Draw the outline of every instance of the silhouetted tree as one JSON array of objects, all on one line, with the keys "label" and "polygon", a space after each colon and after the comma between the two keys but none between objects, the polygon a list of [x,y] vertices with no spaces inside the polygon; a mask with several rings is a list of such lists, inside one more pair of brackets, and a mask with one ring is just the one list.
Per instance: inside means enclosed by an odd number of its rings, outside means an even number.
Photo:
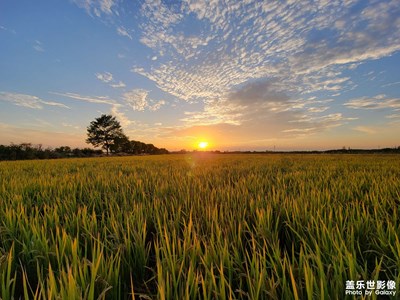
[{"label": "silhouetted tree", "polygon": [[55,152],[60,154],[64,156],[67,156],[72,154],[72,151],[70,147],[68,146],[62,146],[54,149]]},{"label": "silhouetted tree", "polygon": [[110,150],[114,153],[121,153],[119,152],[129,153],[130,143],[130,142],[127,136],[123,135],[124,136],[116,137],[114,140],[114,141],[113,145],[110,146]]},{"label": "silhouetted tree", "polygon": [[103,115],[91,122],[87,129],[88,138],[87,138],[86,142],[91,144],[96,147],[100,146],[105,149],[108,155],[111,148],[120,139],[128,138],[124,134],[119,122],[111,115],[107,115],[103,114]]}]

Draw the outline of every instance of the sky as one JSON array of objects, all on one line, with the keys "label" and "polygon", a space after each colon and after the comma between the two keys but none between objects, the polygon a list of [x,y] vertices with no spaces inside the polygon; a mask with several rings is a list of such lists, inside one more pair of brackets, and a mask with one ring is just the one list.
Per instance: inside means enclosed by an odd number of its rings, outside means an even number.
[{"label": "sky", "polygon": [[28,142],[53,147],[68,145],[72,147],[86,147],[86,129],[90,122],[102,114],[114,114],[129,138],[173,150],[195,150],[201,141],[209,143],[209,150],[315,150],[346,148],[379,148],[400,146],[400,6],[397,0],[289,0],[285,1],[170,0],[0,0],[0,144]]}]

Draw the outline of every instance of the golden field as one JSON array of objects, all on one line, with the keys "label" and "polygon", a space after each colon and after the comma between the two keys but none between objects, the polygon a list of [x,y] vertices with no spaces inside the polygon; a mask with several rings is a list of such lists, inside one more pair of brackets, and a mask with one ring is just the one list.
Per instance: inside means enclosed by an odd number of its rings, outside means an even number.
[{"label": "golden field", "polygon": [[[397,291],[400,283],[400,155],[209,154],[200,152],[183,155],[171,155],[48,160],[36,161],[0,162],[0,299],[7,299],[232,299],[355,299],[345,294],[346,281],[373,280],[395,281]],[[375,293],[367,299],[379,299]]]}]

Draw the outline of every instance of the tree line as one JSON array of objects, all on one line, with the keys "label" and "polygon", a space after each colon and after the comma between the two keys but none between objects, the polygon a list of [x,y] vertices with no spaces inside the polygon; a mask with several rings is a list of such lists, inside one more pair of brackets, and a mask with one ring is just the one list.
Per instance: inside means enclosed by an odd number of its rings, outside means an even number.
[{"label": "tree line", "polygon": [[10,145],[0,145],[0,160],[19,160],[42,159],[53,159],[57,158],[78,157],[90,157],[99,156],[103,154],[102,150],[97,150],[89,148],[75,148],[73,149],[68,146],[63,146],[56,148],[45,148],[41,145],[34,145],[31,143],[27,143],[15,144],[11,143]]},{"label": "tree line", "polygon": [[72,148],[68,146],[63,146],[56,148],[48,148],[44,149],[42,145],[32,145],[32,143],[27,143],[4,145],[0,145],[0,160],[15,160],[46,159],[76,157],[89,157],[102,156],[105,149],[107,155],[111,154],[124,155],[165,154],[170,153],[164,148],[158,148],[152,144],[147,144],[142,142],[129,139],[124,133],[119,122],[111,115],[103,115],[91,122],[87,129],[87,137],[86,142],[96,147],[100,147],[104,150],[97,150],[89,148]]}]

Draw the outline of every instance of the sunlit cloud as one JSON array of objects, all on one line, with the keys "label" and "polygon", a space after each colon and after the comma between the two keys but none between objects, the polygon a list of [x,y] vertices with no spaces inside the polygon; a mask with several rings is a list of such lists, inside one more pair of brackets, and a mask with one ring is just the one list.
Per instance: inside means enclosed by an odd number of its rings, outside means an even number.
[{"label": "sunlit cloud", "polygon": [[310,128],[301,128],[287,129],[282,131],[282,132],[289,133],[297,133],[295,134],[303,133],[307,133],[315,131],[317,129],[314,127]]},{"label": "sunlit cloud", "polygon": [[81,128],[80,126],[72,124],[66,122],[62,122],[61,124],[63,127],[72,128],[76,130],[80,130]]},{"label": "sunlit cloud", "polygon": [[357,109],[367,109],[371,110],[378,109],[383,109],[387,108],[398,109],[400,108],[400,98],[390,98],[383,94],[379,95],[374,96],[376,97],[364,97],[353,99],[345,103],[344,105],[350,108]]},{"label": "sunlit cloud", "polygon": [[[290,110],[305,114],[317,114],[333,108],[325,106],[310,106],[306,99],[298,96],[322,91],[335,97],[347,90],[355,89],[356,85],[343,71],[355,69],[362,62],[387,56],[399,50],[400,32],[395,22],[398,9],[397,1],[372,2],[357,13],[359,18],[348,17],[358,9],[353,1],[340,2],[334,1],[319,1],[310,3],[306,1],[290,2],[269,2],[251,1],[231,3],[220,1],[195,1],[187,0],[179,7],[171,7],[162,2],[145,1],[140,9],[147,22],[143,23],[140,41],[155,52],[165,51],[169,54],[162,62],[149,68],[138,65],[133,66],[132,71],[148,78],[164,91],[185,101],[204,101],[204,109],[200,112],[189,112],[180,120],[188,124],[210,124],[223,123],[240,124],[253,117],[266,118],[271,114]],[[184,23],[194,14],[201,33],[194,37],[172,29]],[[334,122],[333,116],[341,116],[341,121],[349,121],[343,113],[334,113],[312,120],[326,125],[314,127],[320,130],[343,123],[339,122],[326,126],[327,122]],[[249,93],[248,97],[235,98],[235,93]],[[297,118],[297,113],[291,113],[293,122],[305,121]],[[243,85],[252,90],[242,89]],[[255,79],[262,79],[259,84]]]},{"label": "sunlit cloud", "polygon": [[356,118],[345,117],[342,113],[332,113],[334,114],[321,115],[305,114],[301,116],[297,115],[297,118],[293,118],[287,122],[290,123],[295,124],[296,127],[283,130],[282,132],[292,134],[296,136],[301,136],[310,135],[323,132],[342,126],[347,123],[358,119]]},{"label": "sunlit cloud", "polygon": [[116,116],[117,119],[124,128],[128,128],[130,125],[136,123],[127,117],[125,112],[121,111],[122,105],[118,104],[114,104],[113,106],[112,104],[111,111],[112,115]]},{"label": "sunlit cloud", "polygon": [[313,113],[320,113],[325,111],[329,109],[330,108],[326,106],[322,106],[320,107],[310,107],[306,110],[308,110],[308,112]]},{"label": "sunlit cloud", "polygon": [[377,132],[376,129],[370,128],[372,127],[362,126],[357,126],[353,128],[353,130],[368,134],[375,134]]}]

